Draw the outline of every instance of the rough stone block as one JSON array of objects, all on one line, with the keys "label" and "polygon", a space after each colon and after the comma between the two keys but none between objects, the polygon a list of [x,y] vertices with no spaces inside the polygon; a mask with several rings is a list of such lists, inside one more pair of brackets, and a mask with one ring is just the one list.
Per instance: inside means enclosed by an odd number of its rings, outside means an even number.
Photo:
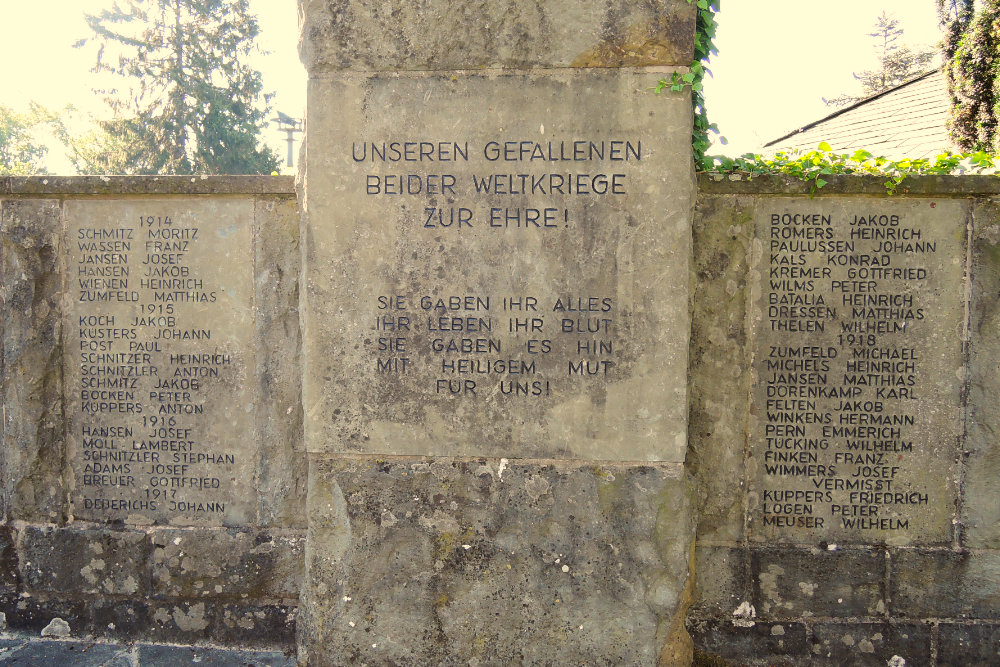
[{"label": "rough stone block", "polygon": [[297,607],[282,605],[259,605],[224,603],[217,609],[211,631],[214,642],[227,646],[235,646],[247,648],[267,648],[282,647],[286,649],[295,646]]},{"label": "rough stone block", "polygon": [[107,640],[134,641],[147,637],[151,623],[149,603],[146,598],[123,599],[110,597],[91,600],[88,606],[87,631],[94,636]]},{"label": "rough stone block", "polygon": [[150,623],[148,637],[151,641],[158,642],[191,645],[208,641],[212,638],[212,629],[217,617],[217,605],[212,601],[185,601],[181,600],[161,603],[153,602],[149,605]]},{"label": "rough stone block", "polygon": [[885,595],[885,554],[873,549],[818,549],[762,548],[751,550],[751,570],[755,586],[754,605],[758,616],[765,619],[801,618],[805,616],[835,617],[856,616],[884,616],[886,612]]},{"label": "rough stone block", "polygon": [[989,624],[974,624],[940,623],[938,630],[938,657],[937,666],[942,667],[965,667],[969,665],[991,665],[1000,664],[1000,626]]},{"label": "rough stone block", "polygon": [[188,647],[147,645],[138,645],[137,654],[139,665],[194,665],[216,667],[293,667],[297,664],[294,658],[279,652],[258,652],[238,650],[231,650],[203,647]]},{"label": "rough stone block", "polygon": [[0,590],[11,592],[17,590],[20,580],[17,551],[14,536],[9,526],[0,526]]},{"label": "rough stone block", "polygon": [[808,655],[809,648],[805,626],[799,623],[776,623],[741,621],[735,623],[729,619],[705,619],[689,622],[688,628],[694,640],[698,664],[710,665],[719,664],[719,660],[733,660],[740,664],[776,665],[801,663]]},{"label": "rough stone block", "polygon": [[563,462],[550,465],[502,460],[459,461],[455,460],[391,461],[312,458],[310,476],[308,583],[299,651],[313,662],[425,663],[477,661],[481,664],[544,663],[556,655],[568,663],[655,664],[659,654],[684,640],[678,614],[687,604],[692,532],[688,486],[678,466],[582,466]]},{"label": "rough stone block", "polygon": [[219,530],[157,530],[152,535],[152,589],[155,594],[189,599],[238,597],[245,598],[294,599],[298,597],[302,578],[304,537]]},{"label": "rough stone block", "polygon": [[5,200],[0,202],[0,281],[0,331],[2,335],[0,398],[2,402],[3,492],[0,496],[0,509],[5,517],[52,522],[62,521],[66,513],[65,493],[61,469],[64,451],[62,341],[61,301],[62,282],[59,268],[63,251],[60,202],[52,199]]},{"label": "rough stone block", "polygon": [[692,329],[691,333],[689,446],[686,461],[699,484],[699,541],[742,541],[744,530],[744,494],[733,491],[746,483],[744,462],[751,376],[750,348],[747,343],[748,254],[753,236],[753,201],[747,198],[700,196],[697,203],[693,227],[693,257],[691,281]]},{"label": "rough stone block", "polygon": [[28,525],[19,532],[18,545],[22,580],[29,590],[76,594],[141,596],[148,593],[148,567],[150,546],[145,532],[122,530],[108,530],[42,527]]},{"label": "rough stone block", "polygon": [[1000,553],[976,551],[967,552],[910,550],[906,549],[891,552],[891,614],[905,617],[1000,618]]},{"label": "rough stone block", "polygon": [[696,587],[695,604],[691,612],[701,616],[730,616],[743,602],[751,599],[750,590],[751,584],[748,572],[748,555],[746,549],[726,547],[705,546],[699,545],[695,553],[695,575]]},{"label": "rough stone block", "polygon": [[11,646],[8,651],[0,654],[0,660],[5,664],[18,665],[58,665],[62,667],[132,667],[131,652],[129,648],[120,645],[98,644],[91,642],[63,641],[36,641],[20,642],[15,646]]},{"label": "rough stone block", "polygon": [[[848,665],[868,665],[882,667],[889,665],[931,665],[931,628],[927,625],[886,623],[874,624],[850,623],[820,623],[812,626],[811,649],[811,664]],[[899,657],[906,662],[899,663]]]},{"label": "rough stone block", "polygon": [[529,0],[503,0],[493,3],[446,0],[432,0],[418,4],[397,0],[388,2],[333,0],[300,0],[301,34],[300,55],[310,73],[335,70],[429,70],[552,67],[628,67],[658,65],[689,65],[693,57],[695,6],[681,0],[655,0],[638,4],[621,0],[590,0],[540,3]]},{"label": "rough stone block", "polygon": [[92,630],[91,617],[92,605],[86,601],[78,599],[68,599],[59,595],[36,594],[13,597],[4,596],[0,602],[7,621],[8,631],[23,632],[36,636],[57,617],[69,624],[72,637],[84,636]]}]

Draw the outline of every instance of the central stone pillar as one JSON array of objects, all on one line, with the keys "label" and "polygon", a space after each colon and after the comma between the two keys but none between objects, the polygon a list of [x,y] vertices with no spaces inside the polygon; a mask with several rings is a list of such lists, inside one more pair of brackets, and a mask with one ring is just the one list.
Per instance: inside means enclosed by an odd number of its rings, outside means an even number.
[{"label": "central stone pillar", "polygon": [[685,0],[537,2],[302,0],[302,55],[310,74],[303,202],[304,411],[309,467],[307,573],[300,629],[300,658],[308,664],[567,663],[678,664],[688,649],[683,629],[693,528],[683,465],[687,443],[688,279],[693,196],[690,99],[686,93],[656,94],[657,83],[692,60],[695,9]]}]

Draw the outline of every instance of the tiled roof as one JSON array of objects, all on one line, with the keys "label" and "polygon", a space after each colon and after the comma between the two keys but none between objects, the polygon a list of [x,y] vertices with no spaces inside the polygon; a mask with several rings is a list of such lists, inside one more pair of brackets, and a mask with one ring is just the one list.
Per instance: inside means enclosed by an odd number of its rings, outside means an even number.
[{"label": "tiled roof", "polygon": [[937,70],[922,75],[896,87],[865,99],[766,144],[765,148],[775,151],[792,149],[815,150],[820,142],[826,141],[835,152],[850,152],[860,149],[895,159],[906,157],[933,157],[946,150],[956,151],[948,136],[946,124],[949,116],[949,103],[946,80],[943,71]]}]

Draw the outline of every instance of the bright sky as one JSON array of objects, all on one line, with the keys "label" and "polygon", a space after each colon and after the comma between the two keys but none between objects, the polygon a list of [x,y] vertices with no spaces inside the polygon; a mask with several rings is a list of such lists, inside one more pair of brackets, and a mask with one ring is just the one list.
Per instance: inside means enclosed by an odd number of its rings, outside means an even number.
[{"label": "bright sky", "polygon": [[[82,111],[102,117],[108,116],[103,100],[92,92],[97,80],[89,71],[94,63],[96,51],[88,48],[75,49],[71,46],[80,39],[93,36],[83,17],[86,13],[95,14],[113,5],[114,0],[0,0],[0,104],[25,112],[31,99],[53,110],[62,110],[68,103]],[[257,55],[252,64],[263,73],[265,90],[277,93],[271,103],[273,110],[279,110],[295,118],[303,118],[305,111],[305,70],[298,58],[297,45],[298,34],[296,0],[250,0],[251,9],[258,17],[260,29],[259,46],[268,53]],[[286,154],[285,134],[272,126],[264,133],[265,139],[283,159]],[[71,173],[70,163],[54,156],[57,149],[51,148],[49,170],[58,173]]]},{"label": "bright sky", "polygon": [[[903,41],[912,47],[934,45],[940,38],[933,0],[839,0],[827,2],[805,2],[801,0],[724,0],[718,19],[720,26],[716,42],[720,52],[709,65],[715,76],[705,84],[709,115],[730,142],[711,151],[740,154],[832,112],[820,99],[860,90],[851,72],[875,68],[875,53],[867,36],[883,9],[899,20],[905,31]],[[112,4],[113,0],[0,0],[0,63],[0,104],[26,111],[30,99],[57,111],[67,104],[96,115],[106,114],[103,102],[92,92],[95,82],[88,69],[93,65],[93,51],[72,49],[73,42],[90,35],[83,13],[96,13]],[[260,46],[270,54],[259,56],[253,64],[262,71],[266,90],[277,92],[271,106],[296,118],[305,115],[305,72],[298,58],[296,0],[249,0],[261,26]],[[272,126],[264,134],[280,156],[285,156],[285,135]],[[69,165],[53,158],[49,169],[66,174]]]},{"label": "bright sky", "polygon": [[860,86],[851,73],[876,68],[876,54],[869,36],[883,10],[898,20],[905,33],[899,43],[913,47],[934,47],[940,39],[934,0],[844,0],[809,2],[802,0],[723,0],[717,19],[719,26],[716,42],[719,52],[708,66],[715,76],[706,82],[706,103],[710,121],[717,124],[730,145],[716,147],[709,152],[740,155],[836,110],[823,104],[822,97],[832,98],[842,93],[860,94]]}]

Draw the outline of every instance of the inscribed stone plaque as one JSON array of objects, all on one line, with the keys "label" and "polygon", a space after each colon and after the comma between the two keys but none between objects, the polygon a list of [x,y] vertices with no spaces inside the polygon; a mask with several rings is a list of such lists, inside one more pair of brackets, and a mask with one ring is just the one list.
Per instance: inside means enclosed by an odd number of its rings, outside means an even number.
[{"label": "inscribed stone plaque", "polygon": [[75,483],[72,494],[74,516],[95,521],[122,519],[130,523],[163,522],[178,524],[238,524],[251,522],[255,516],[252,384],[255,373],[251,347],[253,302],[251,248],[252,202],[220,199],[68,201],[65,206],[68,228],[67,272],[66,373],[69,455]]},{"label": "inscribed stone plaque", "polygon": [[653,93],[661,71],[649,70],[548,71],[543,74],[499,73],[344,75],[311,80],[311,107],[340,110],[326,118],[311,117],[307,142],[309,166],[305,206],[308,226],[305,397],[307,444],[310,451],[443,455],[683,461],[686,440],[687,290],[693,184],[690,159],[690,106],[686,96]]},{"label": "inscribed stone plaque", "polygon": [[770,199],[758,204],[754,258],[759,275],[751,315],[754,338],[756,384],[752,394],[750,459],[752,540],[768,542],[929,543],[950,541],[957,488],[956,448],[961,429],[960,393],[963,381],[964,281],[967,215],[961,202],[925,199],[900,201],[845,199]]}]

